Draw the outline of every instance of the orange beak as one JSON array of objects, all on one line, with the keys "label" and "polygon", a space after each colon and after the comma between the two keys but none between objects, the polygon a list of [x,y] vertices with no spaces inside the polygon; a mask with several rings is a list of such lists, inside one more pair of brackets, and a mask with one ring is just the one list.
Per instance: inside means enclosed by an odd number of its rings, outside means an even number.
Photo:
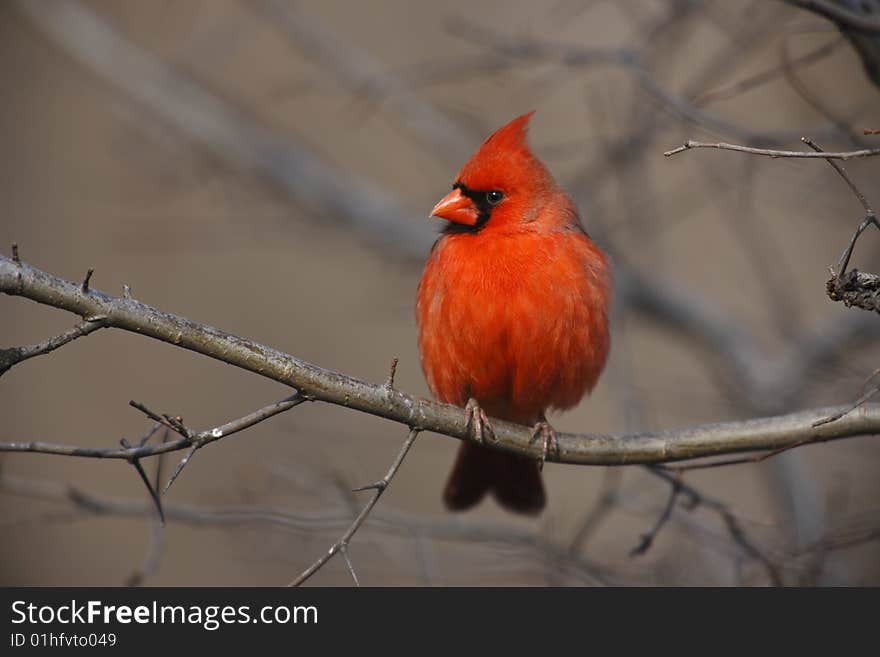
[{"label": "orange beak", "polygon": [[459,189],[454,189],[432,208],[430,216],[444,219],[448,221],[472,226],[476,225],[479,214],[471,199],[462,194]]}]

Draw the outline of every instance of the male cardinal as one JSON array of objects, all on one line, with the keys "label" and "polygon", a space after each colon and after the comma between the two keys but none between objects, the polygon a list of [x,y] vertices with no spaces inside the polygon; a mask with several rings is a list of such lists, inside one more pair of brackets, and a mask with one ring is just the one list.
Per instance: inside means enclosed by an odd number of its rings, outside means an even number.
[{"label": "male cardinal", "polygon": [[[532,112],[518,117],[492,134],[459,171],[451,190],[433,209],[430,215],[447,221],[429,256],[418,288],[416,308],[421,364],[432,393],[442,401],[467,408],[470,432],[484,445],[491,431],[488,415],[534,427],[534,436],[544,438],[544,457],[556,434],[544,417],[548,408],[571,409],[595,384],[605,364],[609,348],[608,313],[611,291],[609,261],[582,228],[574,203],[527,146],[526,133]],[[490,491],[502,506],[519,513],[536,514],[546,505],[540,469],[544,462],[464,442],[444,492],[446,506],[456,511],[471,508]]]}]

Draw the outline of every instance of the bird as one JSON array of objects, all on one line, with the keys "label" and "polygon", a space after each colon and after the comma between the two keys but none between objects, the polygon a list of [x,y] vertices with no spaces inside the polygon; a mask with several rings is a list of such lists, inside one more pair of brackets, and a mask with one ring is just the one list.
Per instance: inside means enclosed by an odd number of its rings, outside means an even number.
[{"label": "bird", "polygon": [[[532,112],[517,117],[491,134],[456,174],[452,188],[434,207],[429,216],[445,221],[427,259],[417,290],[415,307],[420,361],[429,389],[439,401],[464,407],[468,418],[468,431],[474,441],[463,441],[443,493],[444,505],[455,512],[470,509],[490,493],[505,510],[536,516],[547,505],[541,470],[557,435],[545,416],[549,409],[572,409],[594,387],[605,365],[610,347],[608,321],[612,284],[610,260],[583,228],[574,202],[527,145],[527,134]],[[543,441],[542,457],[537,459],[492,448],[491,417],[526,425]]]}]

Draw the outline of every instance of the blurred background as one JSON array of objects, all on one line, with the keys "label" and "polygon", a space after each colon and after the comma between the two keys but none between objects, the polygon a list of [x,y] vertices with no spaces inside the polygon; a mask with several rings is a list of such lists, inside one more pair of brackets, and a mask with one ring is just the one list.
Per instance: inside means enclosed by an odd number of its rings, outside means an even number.
[{"label": "blurred background", "polygon": [[[518,2],[118,1],[0,3],[0,70],[5,85],[0,110],[0,249],[16,241],[27,263],[75,281],[94,267],[93,288],[120,295],[124,284],[144,303],[257,340],[327,368],[379,383],[398,356],[397,387],[427,397],[418,360],[413,304],[422,264],[437,231],[426,215],[482,138],[514,116],[534,109],[532,147],[577,200],[587,230],[615,259],[616,282],[611,359],[596,391],[574,411],[550,417],[558,430],[588,432],[631,432],[753,417],[855,400],[880,361],[880,318],[827,300],[823,284],[864,213],[853,195],[823,160],[775,160],[710,149],[662,157],[688,138],[797,150],[806,134],[830,151],[879,145],[862,130],[880,127],[876,33],[851,33],[784,2],[651,0]],[[797,449],[763,462],[687,473],[686,481],[733,516],[746,539],[739,541],[719,507],[678,505],[645,554],[630,554],[664,511],[670,486],[644,469],[547,465],[548,509],[537,519],[514,518],[489,501],[464,516],[446,513],[439,498],[458,442],[423,433],[349,552],[362,585],[728,585],[880,583],[880,443],[868,437]],[[368,497],[350,490],[382,477],[406,436],[402,426],[338,407],[309,403],[199,451],[164,499],[169,523],[159,532],[145,488],[127,463],[30,454],[0,456],[0,585],[276,585],[290,582],[336,540]],[[131,334],[108,329],[20,365],[0,379],[0,441],[35,440],[104,447],[141,436],[151,423],[127,403],[132,398],[204,430],[288,395],[282,386],[197,355]],[[72,326],[79,318],[17,298],[0,298],[0,346],[32,344]],[[880,158],[846,162],[850,175],[877,205]],[[857,248],[854,266],[877,272],[878,235],[868,231]],[[337,558],[313,577],[312,585],[351,585],[345,562]],[[166,476],[181,457],[177,452],[161,463]]]}]

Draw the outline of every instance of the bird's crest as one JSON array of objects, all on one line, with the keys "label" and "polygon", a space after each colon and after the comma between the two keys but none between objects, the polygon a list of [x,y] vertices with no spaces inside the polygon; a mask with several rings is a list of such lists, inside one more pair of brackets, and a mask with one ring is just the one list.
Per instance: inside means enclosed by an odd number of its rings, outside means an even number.
[{"label": "bird's crest", "polygon": [[552,179],[544,166],[534,155],[529,147],[526,139],[530,120],[535,111],[531,111],[516,118],[500,128],[487,138],[460,170],[456,180],[471,189],[477,190],[502,189],[522,183],[531,184],[540,183]]}]

